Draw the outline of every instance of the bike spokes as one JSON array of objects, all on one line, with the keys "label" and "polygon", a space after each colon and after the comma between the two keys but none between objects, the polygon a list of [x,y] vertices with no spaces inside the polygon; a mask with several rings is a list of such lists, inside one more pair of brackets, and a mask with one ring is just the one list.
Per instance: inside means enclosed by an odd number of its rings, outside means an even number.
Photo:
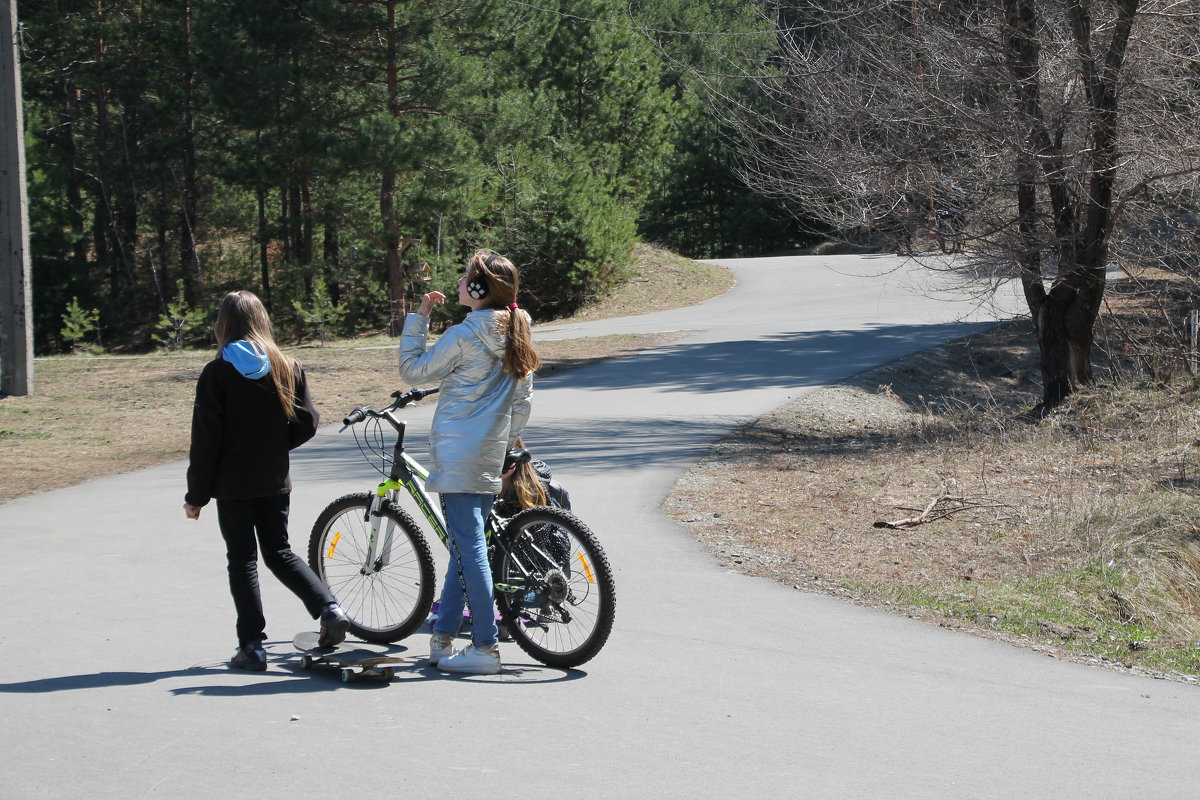
[{"label": "bike spokes", "polygon": [[611,629],[615,608],[615,591],[607,559],[594,535],[575,517],[558,509],[536,508],[519,513],[506,525],[501,542],[502,553],[496,576],[498,606],[508,622],[515,641],[531,656],[551,666],[576,666],[591,658],[603,645]]}]

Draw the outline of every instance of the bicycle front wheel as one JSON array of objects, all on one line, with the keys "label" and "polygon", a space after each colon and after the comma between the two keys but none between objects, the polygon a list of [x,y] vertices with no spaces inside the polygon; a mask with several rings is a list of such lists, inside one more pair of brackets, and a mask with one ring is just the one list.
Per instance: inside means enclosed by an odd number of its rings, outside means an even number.
[{"label": "bicycle front wheel", "polygon": [[430,610],[435,586],[435,569],[429,545],[410,516],[390,502],[383,503],[378,517],[368,516],[374,495],[363,493],[344,496],[330,504],[318,517],[310,537],[308,556],[309,564],[334,595],[349,619],[351,632],[367,641],[382,643],[396,641],[414,633],[424,622]]},{"label": "bicycle front wheel", "polygon": [[497,607],[516,644],[531,657],[548,666],[564,668],[577,667],[594,657],[607,641],[615,618],[615,586],[611,566],[595,535],[577,517],[559,508],[537,507],[520,512],[509,520],[499,538],[494,569]]}]

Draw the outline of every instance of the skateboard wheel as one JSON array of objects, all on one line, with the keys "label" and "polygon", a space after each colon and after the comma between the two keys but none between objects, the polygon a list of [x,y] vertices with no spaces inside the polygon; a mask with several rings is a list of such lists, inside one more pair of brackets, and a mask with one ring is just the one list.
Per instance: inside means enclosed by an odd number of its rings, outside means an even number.
[{"label": "skateboard wheel", "polygon": [[307,654],[303,654],[300,659],[300,668],[304,670],[308,670],[313,666],[313,662],[312,658]]},{"label": "skateboard wheel", "polygon": [[392,667],[384,667],[380,672],[383,681],[389,683],[393,680],[394,676],[394,671]]},{"label": "skateboard wheel", "polygon": [[353,670],[348,668],[342,668],[341,671],[341,679],[343,683],[351,683],[354,679],[355,675]]}]

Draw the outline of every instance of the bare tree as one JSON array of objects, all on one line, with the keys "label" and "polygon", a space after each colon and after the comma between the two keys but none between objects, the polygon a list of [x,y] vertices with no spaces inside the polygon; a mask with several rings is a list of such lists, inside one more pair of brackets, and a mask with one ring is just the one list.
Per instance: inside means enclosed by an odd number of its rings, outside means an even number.
[{"label": "bare tree", "polygon": [[947,213],[966,226],[968,253],[952,262],[930,257],[930,265],[961,269],[995,284],[1018,277],[1035,324],[1041,361],[1044,413],[1091,379],[1094,329],[1104,296],[1108,263],[1122,239],[1148,232],[1154,225],[1132,213],[1164,216],[1162,205],[1145,202],[1148,196],[1190,198],[1200,165],[1196,90],[1200,5],[1194,0],[946,0],[775,0],[772,5],[780,48],[768,75],[756,77],[763,103],[739,109],[749,184],[840,230],[892,228],[910,234],[914,221]]}]

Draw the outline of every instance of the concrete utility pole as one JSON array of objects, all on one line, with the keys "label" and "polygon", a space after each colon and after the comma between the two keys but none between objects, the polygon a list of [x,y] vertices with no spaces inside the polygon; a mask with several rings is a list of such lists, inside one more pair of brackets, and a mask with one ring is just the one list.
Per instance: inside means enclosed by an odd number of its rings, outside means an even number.
[{"label": "concrete utility pole", "polygon": [[31,268],[25,168],[24,135],[17,29],[16,0],[0,0],[0,394],[27,395],[33,392]]}]

